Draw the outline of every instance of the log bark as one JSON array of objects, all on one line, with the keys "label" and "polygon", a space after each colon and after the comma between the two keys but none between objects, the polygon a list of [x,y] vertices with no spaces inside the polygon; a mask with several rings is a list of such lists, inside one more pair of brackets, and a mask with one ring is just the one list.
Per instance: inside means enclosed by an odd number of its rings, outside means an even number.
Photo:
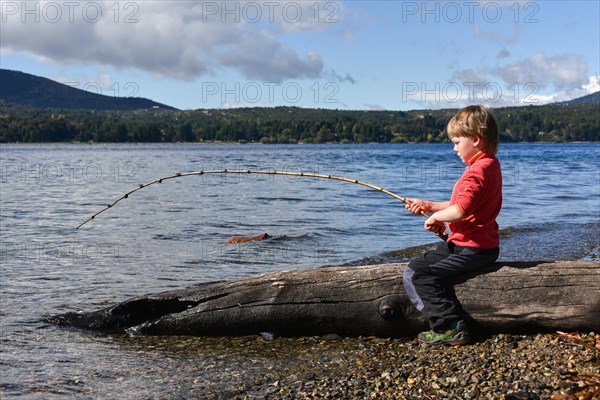
[{"label": "log bark", "polygon": [[[50,322],[103,331],[127,331],[138,334],[213,336],[243,335],[267,332],[283,336],[320,335],[334,333],[344,336],[362,335],[392,337],[411,336],[428,327],[425,320],[413,307],[405,294],[401,277],[406,264],[384,264],[364,267],[328,267],[306,270],[294,270],[267,274],[244,279],[206,284],[195,287],[134,298],[110,307],[92,312],[63,314],[48,318]],[[456,280],[455,292],[469,315],[470,326],[490,333],[559,330],[600,330],[600,262],[565,262],[549,263],[497,263]]]}]

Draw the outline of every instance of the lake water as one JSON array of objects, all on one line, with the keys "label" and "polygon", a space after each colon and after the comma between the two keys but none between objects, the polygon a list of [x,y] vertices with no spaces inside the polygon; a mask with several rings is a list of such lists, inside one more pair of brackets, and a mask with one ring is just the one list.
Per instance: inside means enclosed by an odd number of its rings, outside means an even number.
[{"label": "lake water", "polygon": [[[47,325],[42,318],[56,313],[97,309],[142,294],[190,286],[197,283],[236,278],[285,269],[405,260],[415,247],[435,242],[436,237],[422,229],[424,219],[408,213],[397,199],[359,185],[315,178],[251,175],[218,175],[183,177],[142,189],[76,231],[76,226],[138,184],[179,172],[228,169],[283,170],[345,176],[380,186],[402,196],[446,200],[464,167],[448,145],[217,145],[174,144],[170,145],[1,145],[0,226],[0,397],[38,398],[183,398],[191,392],[198,398],[226,398],[243,382],[272,372],[275,364],[283,369],[300,360],[282,356],[276,341],[257,352],[241,352],[255,339],[149,338],[94,334]],[[505,260],[597,259],[600,245],[600,143],[590,144],[502,144],[499,154],[504,173],[504,206],[498,221],[502,230],[501,257]],[[272,237],[266,241],[226,246],[223,241],[232,236],[266,233]]]}]

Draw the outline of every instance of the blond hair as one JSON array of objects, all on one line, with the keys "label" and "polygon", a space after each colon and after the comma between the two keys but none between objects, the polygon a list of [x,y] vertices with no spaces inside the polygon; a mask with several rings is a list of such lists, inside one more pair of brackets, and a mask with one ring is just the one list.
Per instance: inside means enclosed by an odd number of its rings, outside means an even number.
[{"label": "blond hair", "polygon": [[499,134],[496,121],[490,110],[484,106],[476,105],[471,105],[460,110],[449,122],[447,126],[447,132],[450,139],[457,137],[466,137],[473,138],[478,136],[484,140],[485,147],[484,150],[491,153],[496,154],[499,146]]}]

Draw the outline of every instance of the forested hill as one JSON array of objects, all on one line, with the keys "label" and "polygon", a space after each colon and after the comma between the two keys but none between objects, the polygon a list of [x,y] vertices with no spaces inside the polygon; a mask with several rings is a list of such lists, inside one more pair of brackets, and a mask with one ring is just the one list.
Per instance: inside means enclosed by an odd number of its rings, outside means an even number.
[{"label": "forested hill", "polygon": [[[444,142],[448,140],[445,131],[446,125],[457,109],[401,111],[359,111],[312,109],[293,107],[214,109],[185,111],[154,108],[139,110],[81,110],[65,108],[40,108],[17,105],[0,100],[0,142],[215,142],[305,143],[428,142]],[[538,106],[525,106],[492,109],[498,121],[502,141],[539,142],[600,141],[600,105],[596,103],[568,104],[560,103]]]},{"label": "forested hill", "polygon": [[600,110],[600,91],[581,97],[568,101],[564,102],[564,104],[595,104],[599,106],[599,112]]},{"label": "forested hill", "polygon": [[95,110],[130,110],[156,108],[175,110],[175,108],[143,98],[134,97],[138,90],[137,85],[133,82],[114,84],[109,89],[102,89],[97,82],[78,83],[74,82],[70,85],[64,84],[45,78],[21,72],[4,69],[0,69],[0,100],[20,105],[25,105],[42,108],[80,109]]}]

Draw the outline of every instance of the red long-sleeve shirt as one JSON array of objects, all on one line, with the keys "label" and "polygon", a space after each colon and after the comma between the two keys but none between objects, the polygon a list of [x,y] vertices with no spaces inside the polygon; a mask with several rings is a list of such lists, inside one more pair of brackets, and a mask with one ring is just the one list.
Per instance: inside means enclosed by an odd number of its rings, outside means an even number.
[{"label": "red long-sleeve shirt", "polygon": [[498,225],[496,219],[501,209],[502,201],[502,177],[500,163],[494,154],[481,152],[471,159],[460,179],[456,182],[451,197],[450,204],[458,207],[466,216],[463,220],[447,224],[451,231],[449,241],[459,246],[473,247],[486,249],[499,247]]}]

